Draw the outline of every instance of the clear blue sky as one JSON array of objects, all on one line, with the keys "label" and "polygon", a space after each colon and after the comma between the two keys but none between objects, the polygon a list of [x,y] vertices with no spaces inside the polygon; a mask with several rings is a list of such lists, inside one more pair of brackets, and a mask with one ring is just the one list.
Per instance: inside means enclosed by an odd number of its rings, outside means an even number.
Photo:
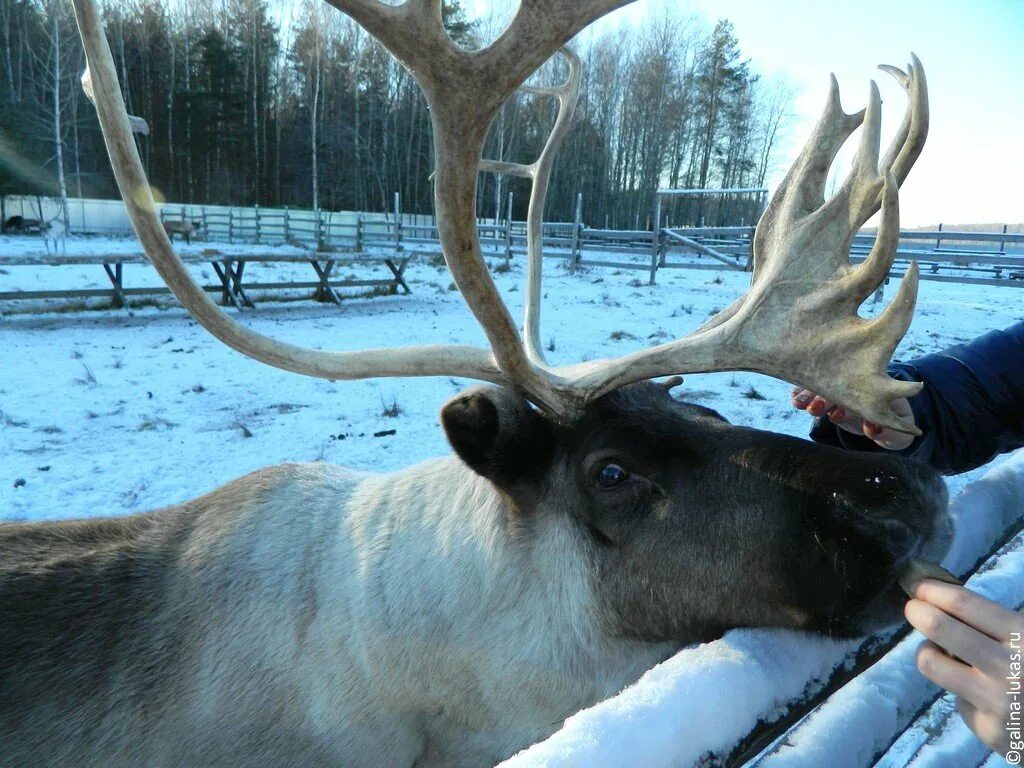
[{"label": "clear blue sky", "polygon": [[[818,116],[826,95],[829,71],[839,78],[844,107],[850,113],[865,105],[869,79],[877,79],[883,96],[883,128],[889,136],[897,128],[905,103],[898,85],[875,67],[883,62],[904,66],[912,50],[922,59],[928,78],[932,120],[927,147],[901,192],[901,220],[907,225],[1024,221],[1024,0],[863,0],[857,3],[804,0],[679,0],[679,8],[705,17],[709,26],[720,16],[732,20],[742,51],[757,71],[767,76],[782,75],[799,89],[794,106],[796,116],[783,160],[785,165],[795,156]],[[610,22],[635,23],[667,0],[641,0],[615,13]],[[768,183],[773,187],[781,179],[782,171]],[[488,0],[476,0],[475,5],[482,10]]]}]

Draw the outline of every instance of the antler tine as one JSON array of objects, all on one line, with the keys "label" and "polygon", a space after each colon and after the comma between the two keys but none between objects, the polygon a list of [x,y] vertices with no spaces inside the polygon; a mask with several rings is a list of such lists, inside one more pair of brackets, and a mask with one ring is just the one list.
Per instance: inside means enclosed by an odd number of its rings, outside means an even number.
[{"label": "antler tine", "polygon": [[854,269],[848,278],[851,309],[855,311],[886,277],[892,266],[898,246],[900,233],[897,183],[891,172],[887,172],[884,179],[882,193],[881,218],[875,240],[871,250],[863,263]]},{"label": "antler tine", "polygon": [[379,376],[412,376],[457,375],[499,383],[508,383],[508,378],[496,365],[489,351],[467,347],[443,346],[367,350],[358,352],[323,352],[276,341],[241,326],[220,310],[194,281],[174,251],[157,217],[155,203],[132,136],[131,128],[117,81],[116,71],[94,0],[72,0],[86,54],[94,100],[117,183],[133,226],[148,256],[167,285],[198,322],[225,344],[250,357],[282,369],[326,379],[358,379]]},{"label": "antler tine", "polygon": [[834,215],[833,208],[844,210],[854,231],[859,229],[882,205],[882,189],[885,176],[891,171],[898,187],[906,177],[923,148],[928,128],[927,90],[923,70],[918,60],[914,57],[915,64],[908,66],[909,74],[889,65],[883,65],[879,68],[893,75],[908,94],[908,104],[902,123],[883,160],[879,164],[881,104],[877,86],[872,80],[869,104],[864,119],[861,141],[853,167],[842,188],[829,202],[822,214],[827,217]]},{"label": "antler tine", "polygon": [[563,85],[550,89],[536,89],[536,93],[555,97],[558,101],[558,114],[550,135],[540,155],[534,164],[533,185],[527,219],[529,264],[525,326],[527,351],[531,358],[541,362],[545,361],[540,334],[540,310],[542,290],[543,252],[543,215],[555,158],[569,129],[578,101],[582,76],[582,68],[578,56],[570,48],[566,47],[561,50],[568,64],[568,73]]},{"label": "antler tine", "polygon": [[525,164],[482,160],[480,166],[482,171],[520,176],[531,179],[533,184],[527,218],[527,240],[528,272],[524,323],[526,352],[532,362],[546,365],[540,333],[543,256],[543,216],[549,184],[555,158],[568,131],[578,100],[582,75],[582,67],[578,56],[567,46],[560,51],[568,63],[568,76],[562,84],[554,87],[523,87],[519,90],[533,95],[557,98],[558,112],[553,128],[537,160],[531,164]]},{"label": "antler tine", "polygon": [[795,206],[799,212],[807,214],[819,209],[824,201],[824,191],[828,172],[838,152],[848,138],[863,123],[864,111],[848,114],[842,110],[838,83],[833,73],[830,82],[830,88],[825,108],[810,137],[771,201]]},{"label": "antler tine", "polygon": [[882,168],[891,169],[896,180],[901,186],[923,149],[927,136],[929,125],[929,117],[927,82],[923,66],[916,55],[911,54],[911,61],[906,72],[890,65],[883,65],[879,68],[892,75],[907,93],[909,102],[900,128],[886,153],[882,163]]},{"label": "antler tine", "polygon": [[[878,171],[880,103],[876,87],[872,86],[868,109],[858,115],[846,115],[840,108],[834,78],[829,100],[821,120],[757,226],[754,240],[755,268],[748,294],[690,336],[615,360],[592,363],[559,372],[594,397],[631,382],[663,375],[705,371],[750,370],[801,384],[881,425],[916,435],[919,429],[893,411],[891,401],[920,392],[921,384],[893,380],[885,373],[889,359],[912,321],[919,275],[915,264],[909,268],[892,303],[875,320],[865,320],[856,315],[861,302],[881,283],[892,264],[899,236],[898,178],[889,166]],[[910,77],[911,103],[907,136],[897,137],[895,159],[919,155],[927,118],[927,102],[922,83],[920,64],[916,60]],[[841,192],[824,204],[819,201],[824,178],[839,146],[862,121],[865,126],[854,167]],[[849,264],[849,249],[865,208],[882,206],[882,219],[875,245],[865,262],[856,269]]]}]

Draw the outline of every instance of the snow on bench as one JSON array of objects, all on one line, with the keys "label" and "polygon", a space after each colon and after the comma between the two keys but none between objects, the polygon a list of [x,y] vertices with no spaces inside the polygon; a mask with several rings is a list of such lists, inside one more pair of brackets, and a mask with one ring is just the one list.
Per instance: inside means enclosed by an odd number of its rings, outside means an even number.
[{"label": "snow on bench", "polygon": [[[821,689],[833,670],[851,661],[860,641],[833,641],[790,630],[731,630],[720,640],[686,649],[653,669],[617,696],[568,718],[559,732],[502,763],[503,768],[654,766],[692,766],[712,756],[710,764],[720,764],[752,729],[783,714],[790,703]],[[916,672],[914,657],[922,636],[912,632],[874,665],[841,688],[747,765],[771,768],[871,765],[880,754],[897,761],[901,755],[917,756],[978,753],[979,760],[938,761],[927,765],[976,765],[985,757],[975,739],[956,734],[959,717],[946,718],[952,730],[950,737],[935,736],[934,720],[942,715],[942,698],[928,711],[940,691]],[[955,542],[943,565],[956,573],[966,572],[989,553],[994,542],[1010,528],[1024,523],[1024,450],[967,487],[950,505],[956,524]],[[967,584],[1007,607],[1017,608],[1024,599],[1024,534],[1019,534],[1005,546],[990,568],[980,570]]]}]

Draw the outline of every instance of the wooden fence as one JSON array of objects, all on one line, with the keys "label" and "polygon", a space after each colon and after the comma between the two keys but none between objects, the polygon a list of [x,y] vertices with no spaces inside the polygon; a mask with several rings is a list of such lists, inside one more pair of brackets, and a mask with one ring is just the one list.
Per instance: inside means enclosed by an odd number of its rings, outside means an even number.
[{"label": "wooden fence", "polygon": [[[163,204],[162,219],[198,222],[200,239],[213,243],[278,245],[288,243],[308,250],[301,258],[317,269],[317,296],[336,298],[319,270],[330,270],[335,262],[371,258],[401,270],[386,281],[388,289],[409,289],[401,275],[410,256],[440,252],[436,225],[427,216],[402,214],[400,197],[395,193],[392,210],[386,213],[342,212]],[[581,268],[609,268],[644,272],[652,285],[661,269],[749,270],[754,227],[720,227],[662,228],[656,231],[593,229],[582,224],[578,199],[574,221],[544,223],[542,240],[545,258],[562,260],[572,272]],[[1024,287],[1024,233],[942,231],[902,232],[890,278],[903,276],[912,261],[919,263],[923,280],[1015,287]],[[506,264],[526,254],[527,223],[507,218],[504,222],[478,221],[481,247],[486,257],[503,259]],[[141,250],[136,261],[103,255],[99,246],[90,263],[102,264],[107,271],[117,302],[136,291],[123,285],[119,263],[142,263]],[[19,256],[16,263],[0,251],[0,265],[62,264],[60,248],[43,256]],[[231,261],[244,272],[244,261],[265,262],[295,260],[294,254],[287,259],[275,259],[271,250],[264,253],[250,251],[248,258],[213,256],[202,261]],[[863,262],[874,243],[874,234],[858,234],[851,245],[851,261]],[[115,227],[113,215],[124,206],[116,201],[90,201],[99,204],[97,217],[105,228]],[[76,223],[80,231],[96,229],[96,221],[88,222],[89,208],[83,205]],[[0,293],[0,301],[42,297],[39,291],[21,296],[18,292]],[[37,215],[47,216],[46,202],[29,198]],[[13,211],[12,198],[7,198],[6,211]],[[248,304],[247,299],[230,303]],[[221,284],[208,287],[220,291]]]}]

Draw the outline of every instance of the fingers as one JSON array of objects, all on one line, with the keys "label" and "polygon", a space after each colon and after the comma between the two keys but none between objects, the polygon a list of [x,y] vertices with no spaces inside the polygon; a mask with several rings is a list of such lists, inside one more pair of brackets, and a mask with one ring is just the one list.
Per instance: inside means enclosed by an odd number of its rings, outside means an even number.
[{"label": "fingers", "polygon": [[901,450],[910,446],[914,440],[914,436],[888,429],[883,428],[875,424],[868,422],[864,422],[862,426],[863,434],[880,446],[889,450]]},{"label": "fingers", "polygon": [[1019,641],[1024,625],[1024,618],[965,588],[926,578],[914,588],[915,598],[908,602],[905,611],[908,621],[929,639],[918,648],[917,665],[922,674],[934,682],[957,695],[957,708],[966,724],[985,745],[1005,755],[1010,744],[1005,726],[1010,710],[1007,688],[1007,675],[1012,672],[1012,663],[1020,658],[1012,641]]},{"label": "fingers", "polygon": [[809,405],[815,397],[814,393],[800,387],[795,387],[791,392],[791,399],[793,407],[799,410],[806,410]]},{"label": "fingers", "polygon": [[956,707],[961,717],[970,730],[988,747],[1005,756],[1008,748],[1007,737],[1005,730],[1005,724],[1000,716],[980,709],[961,696],[957,696]]},{"label": "fingers", "polygon": [[913,599],[908,602],[905,608],[905,615],[910,624],[938,646],[986,674],[999,678],[1005,677],[1009,659],[1007,649],[987,635],[949,615],[935,606],[920,599]]},{"label": "fingers", "polygon": [[828,413],[835,421],[837,417],[841,420],[846,418],[847,412],[832,402],[827,400],[804,388],[796,387],[791,391],[791,399],[793,407],[799,410],[804,410],[818,418]]},{"label": "fingers", "polygon": [[792,407],[804,411],[817,418],[827,415],[830,421],[847,432],[858,435],[862,433],[877,442],[877,437],[867,431],[869,425],[858,414],[815,394],[809,390],[797,386],[791,392]]},{"label": "fingers", "polygon": [[791,392],[792,405],[799,410],[805,410],[815,417],[819,417],[831,411],[835,406],[835,404],[827,400],[804,388],[796,387]]},{"label": "fingers", "polygon": [[1001,712],[1004,706],[1005,697],[996,681],[973,668],[950,657],[939,647],[927,640],[918,648],[916,661],[919,671],[931,681],[965,699],[978,709],[988,712]]},{"label": "fingers", "polygon": [[[791,390],[791,401],[794,408],[805,411],[816,418],[827,416],[832,423],[850,433],[867,437],[883,448],[890,450],[901,450],[910,446],[914,440],[913,436],[880,427],[876,424],[866,421],[858,414],[801,387],[796,387]],[[902,398],[892,402],[893,410],[897,415],[913,418],[908,399]]]},{"label": "fingers", "polygon": [[924,579],[916,587],[914,593],[915,598],[926,601],[951,616],[983,633],[998,643],[1007,643],[1011,638],[1011,634],[1015,634],[1018,641],[1024,634],[1024,617],[1020,614],[1006,609],[994,602],[966,588],[929,579]]},{"label": "fingers", "polygon": [[831,412],[836,404],[820,396],[815,396],[813,400],[808,405],[807,410],[810,414],[816,417],[821,417]]}]

